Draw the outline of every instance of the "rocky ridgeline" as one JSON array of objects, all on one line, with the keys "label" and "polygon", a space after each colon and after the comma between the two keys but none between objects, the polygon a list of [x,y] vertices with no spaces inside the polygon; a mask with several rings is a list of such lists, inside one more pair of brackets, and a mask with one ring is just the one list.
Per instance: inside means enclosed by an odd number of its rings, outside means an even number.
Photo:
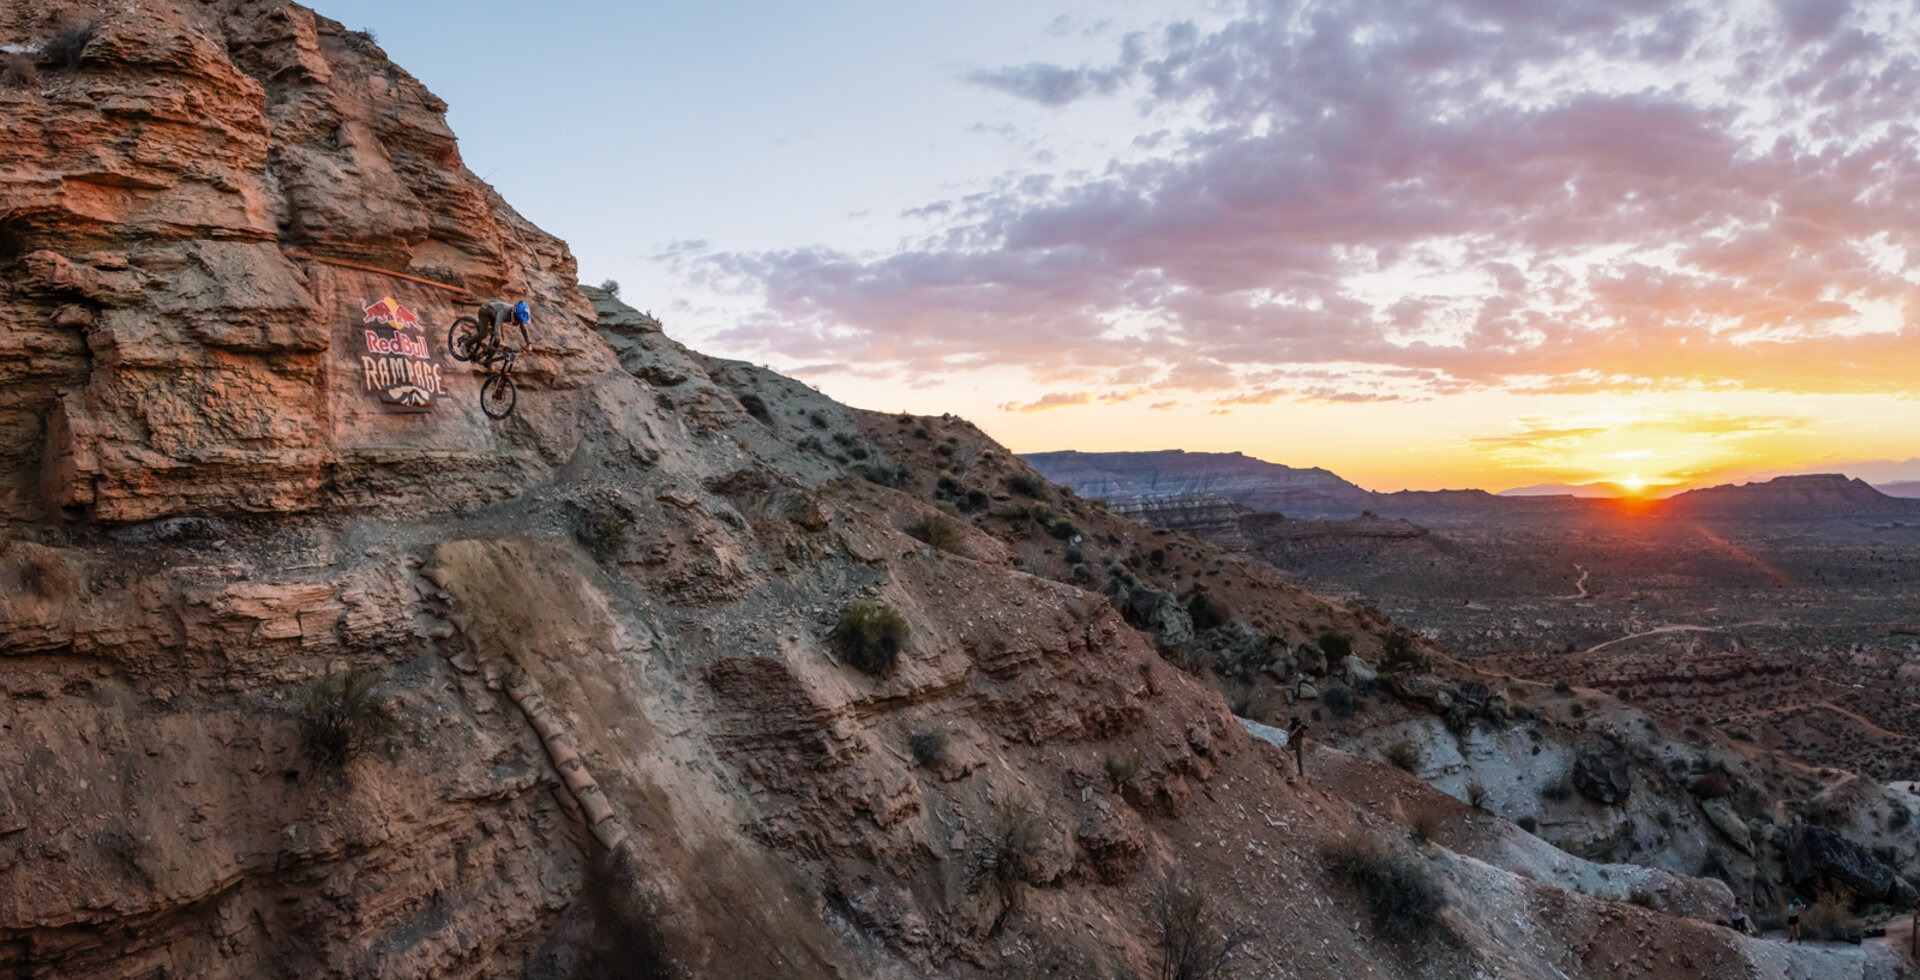
[{"label": "rocky ridgeline", "polygon": [[1106,503],[1110,511],[1116,515],[1154,526],[1195,535],[1229,550],[1244,550],[1246,542],[1239,530],[1239,520],[1242,509],[1227,499],[1213,494],[1165,494],[1107,499]]},{"label": "rocky ridgeline", "polygon": [[[1702,920],[1726,889],[1713,880],[1634,873],[1673,900],[1667,915],[1621,902],[1605,868],[1553,864],[1540,841],[1382,764],[1310,743],[1306,761],[1328,786],[1290,783],[1285,753],[1245,733],[1214,688],[1237,685],[1261,699],[1367,675],[1394,644],[1389,624],[1288,587],[1272,569],[1177,533],[1157,533],[1053,487],[962,420],[859,413],[771,372],[691,353],[613,295],[575,287],[573,259],[464,168],[439,102],[360,33],[275,0],[119,0],[0,8],[0,111],[0,593],[0,972],[22,977],[873,976],[1135,975],[1154,969],[1168,944],[1243,931],[1234,967],[1256,975],[1598,976],[1633,971],[1739,977],[1775,961],[1821,976],[1862,975],[1873,959],[1754,944]],[[496,423],[478,411],[476,375],[444,356],[444,325],[478,298],[528,296],[537,314],[516,413]],[[1368,716],[1431,727],[1442,715],[1521,754],[1535,732],[1559,753],[1560,730],[1528,729],[1489,692],[1422,671],[1394,681]],[[1367,882],[1418,882],[1436,901],[1410,919],[1370,910]],[[1410,837],[1408,814],[1428,809],[1495,837]]]}]

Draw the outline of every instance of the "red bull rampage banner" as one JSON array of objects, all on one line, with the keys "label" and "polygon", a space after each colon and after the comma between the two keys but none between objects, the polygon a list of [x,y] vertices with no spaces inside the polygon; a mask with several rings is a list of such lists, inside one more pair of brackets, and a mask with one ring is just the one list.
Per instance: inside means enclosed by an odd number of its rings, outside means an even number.
[{"label": "red bull rampage banner", "polygon": [[376,395],[391,411],[414,412],[429,410],[446,393],[441,375],[441,366],[432,355],[420,317],[389,297],[363,306],[362,332],[365,346],[361,359],[365,391]]}]

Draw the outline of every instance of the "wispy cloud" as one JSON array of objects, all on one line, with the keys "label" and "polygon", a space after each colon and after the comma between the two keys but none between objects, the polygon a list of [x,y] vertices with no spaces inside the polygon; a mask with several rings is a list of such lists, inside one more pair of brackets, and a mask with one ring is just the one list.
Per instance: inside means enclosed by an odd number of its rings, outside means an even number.
[{"label": "wispy cloud", "polygon": [[[1092,385],[1127,370],[1125,382],[1009,405],[1026,412],[1144,387],[1169,395],[1203,393],[1218,409],[1284,398],[1336,400],[1420,399],[1485,388],[1548,393],[1729,387],[1788,392],[1908,392],[1920,371],[1920,330],[1906,326],[1920,294],[1920,137],[1908,119],[1920,95],[1920,29],[1898,5],[1786,0],[1767,5],[1364,0],[1306,3],[1251,2],[1220,23],[1124,35],[1108,63],[1070,67],[1043,62],[971,72],[968,81],[1067,112],[1090,97],[1130,97],[1141,107],[1139,152],[1092,174],[1031,174],[915,210],[936,228],[919,244],[861,256],[825,247],[749,253],[673,252],[708,281],[758,296],[763,308],[722,339],[792,359],[866,364],[915,375],[1011,367],[1060,383]],[[1260,376],[1319,364],[1331,375],[1312,383],[1260,382]]]}]

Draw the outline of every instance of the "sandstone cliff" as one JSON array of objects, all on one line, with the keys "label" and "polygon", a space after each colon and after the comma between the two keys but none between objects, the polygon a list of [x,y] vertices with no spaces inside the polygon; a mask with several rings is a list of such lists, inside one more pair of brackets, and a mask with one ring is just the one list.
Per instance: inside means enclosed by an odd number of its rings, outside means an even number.
[{"label": "sandstone cliff", "polygon": [[[1247,734],[1218,695],[1169,661],[1224,652],[1283,674],[1326,675],[1308,640],[1343,630],[1362,661],[1380,658],[1389,624],[1288,588],[1265,566],[1132,523],[1052,487],[964,421],[858,413],[770,372],[693,354],[607,294],[575,288],[572,257],[464,170],[439,102],[360,34],[277,0],[115,0],[54,12],[17,3],[0,8],[0,43],[39,53],[36,76],[0,88],[9,126],[0,141],[0,704],[0,970],[26,977],[1132,976],[1155,969],[1167,935],[1155,883],[1183,877],[1211,898],[1196,935],[1244,930],[1235,969],[1262,976],[1596,976],[1629,972],[1744,976],[1776,954],[1700,920],[1725,886],[1676,876],[1657,879],[1677,915],[1657,915],[1582,884],[1507,873],[1526,846],[1423,843],[1406,836],[1408,813],[1452,803],[1411,778],[1381,799],[1286,781],[1284,754]],[[475,374],[445,358],[443,325],[476,297],[528,295],[539,312],[517,413],[496,423],[478,412]],[[1330,845],[1372,839],[1450,902],[1417,944],[1378,917]],[[370,707],[391,720],[335,765],[314,751],[327,677],[370,681]],[[903,636],[892,671],[864,672],[834,634],[857,602],[894,610]],[[1380,785],[1381,765],[1314,749],[1339,786]],[[1866,960],[1799,952],[1795,969],[1863,976]],[[436,369],[396,383],[387,355]]]}]

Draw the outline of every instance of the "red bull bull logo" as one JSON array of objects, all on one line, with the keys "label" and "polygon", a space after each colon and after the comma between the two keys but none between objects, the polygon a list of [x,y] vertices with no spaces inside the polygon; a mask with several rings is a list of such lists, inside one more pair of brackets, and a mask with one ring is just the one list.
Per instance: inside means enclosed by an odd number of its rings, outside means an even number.
[{"label": "red bull bull logo", "polygon": [[363,307],[363,323],[377,323],[384,324],[394,329],[418,329],[421,322],[417,314],[396,302],[389,296]]}]

